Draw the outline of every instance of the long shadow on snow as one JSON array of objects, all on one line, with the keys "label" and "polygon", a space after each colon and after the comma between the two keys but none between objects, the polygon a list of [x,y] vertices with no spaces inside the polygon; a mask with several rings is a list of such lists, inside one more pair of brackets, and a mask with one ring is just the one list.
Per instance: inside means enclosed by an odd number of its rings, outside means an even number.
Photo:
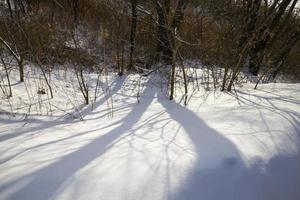
[{"label": "long shadow on snow", "polygon": [[103,154],[123,135],[126,130],[130,130],[135,125],[151,103],[154,97],[154,91],[152,90],[148,91],[146,88],[145,92],[151,95],[149,97],[143,104],[136,105],[133,109],[124,119],[121,125],[111,131],[100,137],[76,151],[67,155],[59,160],[53,163],[48,166],[16,180],[0,186],[0,193],[1,193],[23,182],[25,182],[24,186],[10,196],[9,199],[18,200],[32,200],[51,199],[66,180],[73,175],[79,170],[90,163],[95,159],[99,157]]},{"label": "long shadow on snow", "polygon": [[[66,124],[71,122],[73,121],[67,120],[58,121],[56,122],[43,120],[36,119],[28,120],[27,123],[29,123],[40,124],[36,126],[35,127],[26,129],[27,128],[21,127],[20,127],[14,130],[14,133],[12,133],[0,135],[0,142],[18,137],[29,132],[39,132],[43,129],[45,129],[59,125]],[[118,78],[114,86],[112,87],[110,96],[111,96],[118,92],[121,88],[126,78],[125,76],[123,77]],[[92,110],[91,105],[90,105],[83,108],[79,111],[75,111],[71,114],[69,115],[73,116],[77,113],[80,112],[81,117],[85,117],[86,115],[90,114]],[[94,110],[95,109],[104,103],[107,99],[107,97],[104,97],[100,99],[93,105]],[[8,120],[2,120],[6,123],[7,123]]]},{"label": "long shadow on snow", "polygon": [[[170,194],[169,199],[189,200],[191,199],[195,200],[202,199],[208,200],[213,199],[214,193],[221,192],[220,188],[226,188],[233,191],[232,187],[225,182],[233,178],[230,176],[235,174],[236,170],[240,170],[241,168],[245,168],[238,150],[232,142],[220,134],[215,130],[211,128],[192,111],[187,108],[175,103],[162,100],[159,101],[165,108],[170,117],[181,125],[190,138],[194,146],[196,155],[196,160],[184,181],[181,184],[178,190],[175,194]],[[211,169],[214,173],[208,173]]]},{"label": "long shadow on snow", "polygon": [[[298,200],[300,196],[296,186],[300,184],[300,169],[299,154],[290,156],[275,156],[266,166],[258,159],[255,165],[248,169],[243,163],[238,150],[232,142],[210,127],[193,112],[182,106],[172,102],[158,98],[160,103],[164,106],[166,111],[173,120],[177,121],[189,136],[194,146],[196,155],[196,161],[184,180],[180,185],[176,193],[168,194],[168,199],[189,200],[194,200],[202,199],[209,200],[213,199],[234,200],[248,200],[252,199],[263,200],[278,200],[282,199],[293,200]],[[29,181],[9,198],[15,200],[21,199],[24,200],[29,200],[49,199],[54,196],[65,181],[79,170],[107,151],[117,141],[123,136],[125,131],[131,129],[139,120],[151,103],[157,91],[146,88],[144,94],[149,95],[147,99],[140,104],[136,105],[130,113],[124,119],[121,125],[78,150],[64,157],[52,164],[33,173],[4,185],[0,185],[0,193],[5,191],[23,181]]]},{"label": "long shadow on snow", "polygon": [[[298,187],[300,184],[300,152],[290,155],[276,155],[267,163],[258,157],[251,166],[246,166],[241,159],[237,149],[229,140],[220,135],[214,130],[208,127],[195,113],[184,107],[175,103],[171,103],[161,100],[161,104],[165,107],[171,118],[176,121],[183,127],[195,146],[196,155],[197,157],[193,167],[187,176],[186,179],[175,193],[171,194],[169,199],[175,200],[197,200],[201,199],[208,200],[216,200],[220,199],[225,200],[300,200],[300,191]],[[278,109],[275,107],[271,109],[277,114],[282,115],[282,112],[289,115],[292,119],[288,119],[296,134],[299,129],[300,125],[299,121],[294,118],[293,113]],[[295,140],[300,141],[299,134]]]}]

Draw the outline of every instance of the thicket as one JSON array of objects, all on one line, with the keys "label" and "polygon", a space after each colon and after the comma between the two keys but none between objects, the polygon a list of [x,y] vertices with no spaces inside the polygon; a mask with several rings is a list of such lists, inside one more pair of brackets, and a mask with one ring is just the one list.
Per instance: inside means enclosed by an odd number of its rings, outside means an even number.
[{"label": "thicket", "polygon": [[[300,80],[300,47],[298,42],[300,38],[300,25],[298,0],[276,0],[272,1],[254,0],[147,0],[35,0],[1,0],[0,5],[0,50],[3,72],[9,83],[9,70],[16,67],[19,71],[20,81],[24,81],[24,67],[35,67],[41,70],[52,97],[53,93],[49,79],[51,72],[54,68],[73,68],[86,104],[90,103],[89,90],[83,74],[91,71],[101,74],[104,70],[116,72],[121,76],[127,73],[140,73],[146,76],[161,68],[165,68],[169,77],[169,93],[170,99],[174,99],[174,85],[176,81],[176,69],[180,69],[184,81],[185,93],[188,93],[186,69],[190,67],[183,63],[187,61],[200,61],[202,68],[208,69],[212,76],[215,89],[231,91],[235,83],[239,81],[241,72],[258,83],[273,81],[281,74],[289,80]],[[7,58],[13,58],[15,62],[9,63]],[[12,96],[11,89],[8,96]]]}]

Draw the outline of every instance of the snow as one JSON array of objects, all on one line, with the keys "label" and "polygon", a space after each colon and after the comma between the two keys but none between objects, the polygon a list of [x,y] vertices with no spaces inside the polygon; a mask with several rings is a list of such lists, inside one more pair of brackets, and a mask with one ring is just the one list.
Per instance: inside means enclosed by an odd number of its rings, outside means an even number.
[{"label": "snow", "polygon": [[[11,104],[19,106],[13,108],[15,117],[4,114],[10,110],[7,100],[1,98],[0,133],[0,200],[40,200],[44,199],[63,200],[84,200],[88,199],[123,200],[161,200],[196,200],[200,199],[207,200],[219,199],[228,200],[300,200],[300,170],[299,137],[300,131],[300,84],[264,84],[257,90],[252,89],[255,85],[248,83],[236,88],[238,94],[232,93],[198,91],[191,99],[188,106],[184,106],[177,102],[170,101],[166,98],[165,91],[149,80],[144,81],[141,89],[140,102],[137,104],[137,89],[135,85],[138,76],[132,75],[121,78],[113,76],[102,80],[104,91],[111,85],[111,89],[108,95],[100,95],[92,106],[84,107],[80,113],[72,110],[81,108],[81,97],[74,80],[69,80],[62,72],[57,72],[53,79],[54,99],[50,100],[46,95],[35,95],[35,90],[38,86],[38,76],[29,78],[25,84],[31,84],[31,103],[35,104],[29,114],[25,105],[27,97],[24,84],[14,84]],[[88,82],[92,86],[97,76],[89,76]],[[85,120],[80,120],[74,117],[80,116]],[[62,90],[62,85],[70,85]],[[182,96],[177,93],[177,101]],[[27,114],[25,121],[22,114]],[[108,99],[112,98],[113,103]]]}]

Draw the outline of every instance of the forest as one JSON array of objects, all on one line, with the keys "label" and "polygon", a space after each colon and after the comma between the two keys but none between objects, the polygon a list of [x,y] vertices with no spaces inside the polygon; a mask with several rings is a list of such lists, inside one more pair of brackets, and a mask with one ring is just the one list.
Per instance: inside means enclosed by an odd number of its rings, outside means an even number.
[{"label": "forest", "polygon": [[219,200],[300,200],[300,168],[300,2],[296,0],[0,0],[0,200],[85,200],[89,199],[112,200]]},{"label": "forest", "polygon": [[[49,91],[51,98],[55,95],[52,90],[51,81],[51,71],[56,68],[62,69],[67,68],[73,70],[77,78],[79,86],[86,104],[90,102],[90,91],[86,80],[89,72],[94,72],[100,76],[107,71],[116,72],[121,76],[125,74],[136,73],[147,76],[156,71],[164,68],[164,74],[168,77],[169,99],[174,99],[175,85],[179,78],[183,80],[187,95],[187,84],[194,78],[187,75],[187,68],[205,68],[213,83],[213,89],[231,91],[234,85],[244,81],[256,81],[257,85],[274,81],[280,74],[287,80],[294,82],[299,80],[300,75],[299,58],[299,47],[297,43],[300,37],[299,26],[299,11],[296,0],[284,1],[276,1],[246,0],[242,1],[222,0],[142,1],[77,0],[59,1],[6,0],[1,3],[0,39],[1,43],[2,79],[1,89],[9,97],[13,95],[10,85],[9,75],[11,70],[17,69],[19,73],[19,81],[23,82],[26,77],[25,68],[39,68],[47,86],[43,89]],[[193,67],[185,63],[187,61],[202,62]],[[4,84],[8,83],[8,89]]]}]

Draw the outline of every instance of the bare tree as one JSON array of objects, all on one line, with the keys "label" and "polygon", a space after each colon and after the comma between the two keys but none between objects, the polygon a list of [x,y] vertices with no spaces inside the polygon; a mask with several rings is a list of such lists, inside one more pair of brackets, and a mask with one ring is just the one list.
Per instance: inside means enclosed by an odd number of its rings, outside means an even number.
[{"label": "bare tree", "polygon": [[0,35],[0,41],[8,51],[15,59],[18,65],[19,69],[19,74],[20,82],[24,82],[24,67],[23,60],[22,56],[12,49],[12,48]]},{"label": "bare tree", "polygon": [[[274,9],[270,8],[271,10],[265,18],[261,25],[257,27],[251,36],[240,49],[237,57],[236,64],[234,67],[227,87],[227,91],[231,91],[233,84],[239,73],[244,64],[249,52],[250,52],[253,47],[257,50],[256,56],[257,54],[258,56],[255,62],[256,64],[261,63],[265,52],[266,46],[270,40],[276,28],[280,25],[281,19],[285,12],[288,6],[292,0],[284,0],[278,5],[278,9]],[[222,90],[224,90],[227,81],[225,73],[224,77]],[[276,3],[275,1],[273,5]]]},{"label": "bare tree", "polygon": [[134,59],[135,45],[136,41],[137,27],[137,8],[138,0],[130,0],[131,6],[131,20],[130,37],[130,46],[129,59],[128,70],[131,70],[134,64]]}]

